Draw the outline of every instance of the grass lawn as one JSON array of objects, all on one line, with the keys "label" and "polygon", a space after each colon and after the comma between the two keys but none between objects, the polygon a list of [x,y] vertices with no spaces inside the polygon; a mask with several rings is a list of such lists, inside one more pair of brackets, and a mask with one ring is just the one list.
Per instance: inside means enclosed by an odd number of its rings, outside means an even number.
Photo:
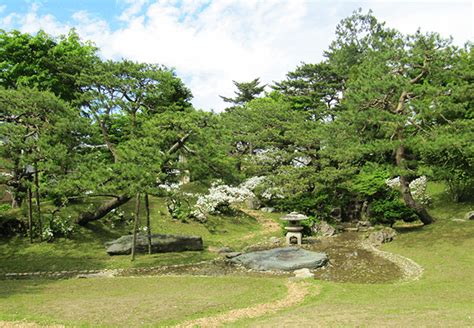
[{"label": "grass lawn", "polygon": [[147,277],[102,279],[98,278],[88,279],[8,281],[0,281],[0,321],[18,321],[22,320],[44,324],[61,324],[77,326],[119,326],[124,327],[149,326],[164,326],[174,324],[180,321],[211,315],[231,309],[246,307],[253,304],[268,302],[275,299],[284,297],[286,290],[283,279],[267,279],[232,277],[183,277]]}]

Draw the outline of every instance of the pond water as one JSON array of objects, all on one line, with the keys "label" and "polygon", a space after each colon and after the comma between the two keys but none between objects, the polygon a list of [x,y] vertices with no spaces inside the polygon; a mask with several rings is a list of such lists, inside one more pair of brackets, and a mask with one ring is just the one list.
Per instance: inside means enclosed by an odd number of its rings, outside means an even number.
[{"label": "pond water", "polygon": [[400,279],[403,274],[401,269],[394,263],[363,248],[360,244],[360,234],[352,232],[348,232],[332,237],[317,240],[314,244],[303,246],[307,249],[327,253],[330,260],[328,265],[315,271],[314,271],[316,279],[340,282],[367,283],[387,283],[394,282]]}]

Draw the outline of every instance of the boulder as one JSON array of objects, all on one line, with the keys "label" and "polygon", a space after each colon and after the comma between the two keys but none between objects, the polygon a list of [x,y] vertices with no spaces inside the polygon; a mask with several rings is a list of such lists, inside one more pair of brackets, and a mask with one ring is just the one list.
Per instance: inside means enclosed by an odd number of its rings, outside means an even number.
[{"label": "boulder", "polygon": [[270,237],[269,240],[271,244],[276,245],[280,244],[280,238],[276,237],[272,236],[274,237]]},{"label": "boulder", "polygon": [[334,220],[340,222],[342,219],[342,211],[340,207],[336,207],[331,210],[330,215]]},{"label": "boulder", "polygon": [[262,207],[260,210],[260,211],[268,213],[273,213],[275,210],[275,208],[271,207]]},{"label": "boulder", "polygon": [[321,221],[320,223],[313,224],[312,231],[326,237],[332,236],[336,233],[336,229],[330,225],[325,221]]},{"label": "boulder", "polygon": [[365,220],[361,221],[358,221],[356,226],[358,230],[358,231],[363,232],[367,232],[371,226],[371,223],[369,221]]},{"label": "boulder", "polygon": [[[191,251],[199,251],[203,250],[203,242],[201,237],[195,236],[167,235],[168,234],[151,234],[152,253],[174,252]],[[106,243],[107,250],[106,250],[109,255],[125,255],[131,253],[133,235],[126,235],[110,242]],[[138,234],[136,241],[136,253],[148,253],[148,240],[147,235]]]},{"label": "boulder", "polygon": [[225,253],[225,257],[228,259],[230,259],[238,256],[242,254],[241,252],[228,252],[230,253]]},{"label": "boulder", "polygon": [[307,268],[303,268],[301,269],[296,270],[293,272],[295,275],[294,279],[303,279],[314,278],[314,274]]},{"label": "boulder", "polygon": [[469,211],[471,212],[466,213],[465,218],[467,220],[474,220],[474,211]]},{"label": "boulder", "polygon": [[225,246],[220,248],[217,250],[217,253],[221,254],[224,253],[229,253],[234,252],[232,251],[234,250],[229,247]]},{"label": "boulder", "polygon": [[370,227],[371,225],[370,221],[366,220],[362,221],[358,221],[357,223],[357,227]]},{"label": "boulder", "polygon": [[375,245],[380,245],[384,243],[392,241],[394,237],[395,237],[397,233],[396,232],[393,228],[385,227],[384,228],[380,230],[374,231],[370,234],[368,238],[371,243]]},{"label": "boulder", "polygon": [[257,197],[250,197],[246,199],[245,198],[244,203],[245,207],[251,210],[256,210],[260,208],[261,204]]},{"label": "boulder", "polygon": [[282,271],[293,271],[298,269],[307,268],[312,269],[320,267],[326,264],[328,260],[327,254],[304,250],[297,247],[284,247],[267,250],[248,253],[230,259],[231,262],[242,265],[248,268],[259,271],[269,271],[273,270]]}]

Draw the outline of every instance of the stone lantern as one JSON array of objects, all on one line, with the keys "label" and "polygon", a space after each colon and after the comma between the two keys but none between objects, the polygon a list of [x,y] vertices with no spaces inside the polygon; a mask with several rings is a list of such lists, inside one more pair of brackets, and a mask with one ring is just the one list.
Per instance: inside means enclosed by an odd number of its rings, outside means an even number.
[{"label": "stone lantern", "polygon": [[290,223],[284,228],[287,230],[286,237],[286,241],[288,245],[292,245],[292,241],[296,239],[296,244],[301,246],[302,242],[302,234],[303,226],[301,226],[300,221],[308,219],[308,217],[302,214],[296,212],[292,212],[288,214],[281,218],[281,220],[287,221]]}]

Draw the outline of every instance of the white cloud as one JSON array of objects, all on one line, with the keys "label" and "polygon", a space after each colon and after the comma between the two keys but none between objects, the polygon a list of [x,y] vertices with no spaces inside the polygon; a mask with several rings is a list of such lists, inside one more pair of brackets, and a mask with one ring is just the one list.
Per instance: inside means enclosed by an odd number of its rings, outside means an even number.
[{"label": "white cloud", "polygon": [[73,25],[82,37],[96,42],[105,58],[123,58],[163,64],[175,68],[193,92],[195,106],[200,108],[222,110],[225,106],[218,95],[232,96],[234,89],[232,80],[245,82],[259,76],[264,84],[283,79],[288,71],[293,70],[301,61],[318,62],[333,37],[336,24],[358,7],[373,8],[377,18],[387,21],[388,26],[397,28],[406,33],[414,32],[419,27],[426,31],[438,31],[444,36],[453,35],[458,45],[472,38],[472,6],[469,2],[385,1],[362,2],[354,1],[262,0],[258,1],[248,0],[211,1],[203,0],[118,0],[124,9],[117,17],[122,23],[121,27],[112,29],[109,23],[96,16],[92,16],[86,11],[80,11],[73,14],[70,22],[60,22],[52,15],[38,15],[38,7],[32,6],[28,13],[20,15],[13,13],[0,19],[5,27],[17,25],[25,32],[34,32],[40,28],[54,35],[66,33]]},{"label": "white cloud", "polygon": [[39,30],[43,30],[48,33],[54,35],[66,34],[70,30],[71,26],[57,21],[55,17],[51,14],[41,15],[37,12],[41,4],[34,2],[30,7],[29,11],[25,14],[12,13],[7,16],[2,18],[2,23],[6,28],[10,28],[16,26],[20,26],[20,30],[27,33],[35,33]]}]

